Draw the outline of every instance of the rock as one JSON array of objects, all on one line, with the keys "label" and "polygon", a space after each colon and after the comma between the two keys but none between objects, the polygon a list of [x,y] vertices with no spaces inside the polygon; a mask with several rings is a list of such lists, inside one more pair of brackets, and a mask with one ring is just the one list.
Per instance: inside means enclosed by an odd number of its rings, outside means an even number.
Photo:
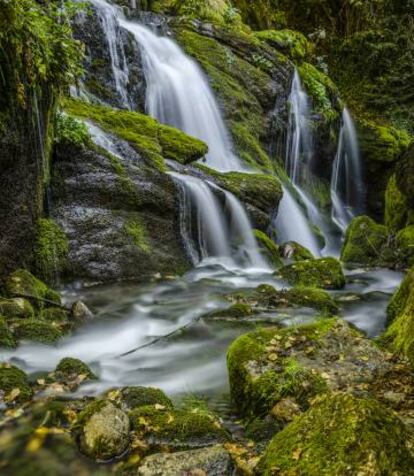
[{"label": "rock", "polygon": [[291,259],[295,261],[299,261],[311,259],[315,258],[311,252],[306,248],[298,243],[293,241],[282,244],[280,247],[281,254],[283,258]]},{"label": "rock", "polygon": [[150,444],[161,445],[176,449],[196,448],[225,442],[229,439],[227,433],[221,426],[215,417],[209,413],[196,409],[193,411],[168,408],[158,405],[150,405],[137,408],[130,413],[130,416],[133,429],[138,438],[143,440]]},{"label": "rock", "polygon": [[228,452],[220,445],[209,447],[197,450],[178,452],[170,454],[165,454],[159,453],[146,457],[138,469],[136,474],[142,476],[180,476],[184,475],[199,476],[230,476],[234,474],[234,468]]},{"label": "rock", "polygon": [[126,411],[132,410],[141,407],[151,405],[157,405],[166,408],[172,408],[173,404],[163,391],[157,388],[147,387],[139,387],[141,386],[134,387],[130,386],[119,389],[108,391],[107,398],[114,401],[121,406],[122,409]]},{"label": "rock", "polygon": [[71,309],[71,314],[74,319],[81,321],[85,321],[89,320],[93,318],[93,314],[87,306],[81,301],[77,301],[72,304]]},{"label": "rock", "polygon": [[399,267],[407,267],[414,266],[414,225],[410,225],[402,229],[396,234],[394,246],[395,246],[396,261]]},{"label": "rock", "polygon": [[0,365],[0,383],[1,399],[8,405],[13,405],[13,404],[26,402],[32,398],[33,392],[31,388],[26,373],[11,364],[4,363]]},{"label": "rock", "polygon": [[287,423],[291,421],[297,416],[301,413],[300,407],[292,398],[286,398],[281,400],[271,409],[270,414],[278,421],[285,423]]},{"label": "rock", "polygon": [[372,475],[387,474],[404,475],[413,474],[414,461],[413,442],[413,435],[395,414],[380,403],[374,400],[356,397],[344,392],[325,396],[315,403],[313,407],[292,422],[273,438],[260,463],[258,471],[263,476],[295,474],[318,476],[322,474],[338,474]]},{"label": "rock", "polygon": [[[287,290],[277,290],[267,283],[259,286],[254,290],[240,291],[226,296],[226,298],[232,302],[237,302],[229,309],[241,309],[241,305],[246,307],[246,315],[263,311],[291,307],[307,307],[314,308],[323,312],[335,314],[339,310],[337,305],[330,295],[325,291],[316,287],[296,286]],[[224,314],[230,310],[218,311]]]},{"label": "rock", "polygon": [[387,315],[390,322],[389,326],[381,337],[382,342],[393,351],[406,357],[410,362],[413,367],[414,365],[414,274],[414,269],[411,269],[403,281],[401,285],[393,297],[387,309]]},{"label": "rock", "polygon": [[337,390],[345,390],[357,395],[386,400],[384,393],[391,391],[405,394],[405,403],[401,405],[388,402],[390,406],[398,411],[403,418],[408,418],[414,407],[414,403],[411,399],[414,394],[414,378],[408,365],[401,362],[393,362],[386,353],[343,321],[324,318],[313,324],[300,326],[296,328],[279,329],[271,328],[261,330],[241,336],[229,348],[227,359],[229,374],[231,396],[239,411],[247,416],[264,417],[281,401],[288,398],[303,411],[307,409],[316,395]]},{"label": "rock", "polygon": [[44,320],[49,321],[63,322],[68,321],[69,314],[67,310],[59,307],[51,307],[49,308],[43,309],[39,314],[39,318]]},{"label": "rock", "polygon": [[80,448],[83,453],[96,460],[103,461],[109,460],[124,453],[129,445],[129,438],[130,424],[128,416],[114,404],[107,400],[97,400],[87,406],[80,414],[76,424]]},{"label": "rock", "polygon": [[254,230],[255,236],[259,246],[262,255],[266,257],[269,263],[275,268],[279,267],[283,265],[281,258],[281,254],[279,248],[273,240],[260,230]]},{"label": "rock", "polygon": [[345,285],[345,277],[343,273],[341,265],[338,260],[331,258],[320,258],[322,259],[304,260],[283,267],[276,273],[292,285],[311,286],[327,289],[342,289]]},{"label": "rock", "polygon": [[388,230],[384,225],[380,225],[370,218],[366,216],[361,216],[352,220],[347,230],[341,254],[341,261],[348,263],[354,263],[373,266],[377,266],[386,265],[394,260],[392,251],[388,244]]},{"label": "rock", "polygon": [[34,313],[33,307],[27,299],[21,298],[13,298],[11,299],[0,299],[0,314],[6,318],[12,318],[16,317],[23,318],[28,318],[33,317]]},{"label": "rock", "polygon": [[215,311],[206,315],[205,318],[211,318],[215,319],[220,318],[239,318],[248,317],[254,315],[255,313],[250,305],[241,303],[233,305],[226,309]]},{"label": "rock", "polygon": [[0,317],[0,348],[7,348],[12,349],[17,347],[17,343],[15,338],[9,328],[6,321],[3,317]]},{"label": "rock", "polygon": [[97,379],[97,377],[85,363],[78,359],[72,358],[63,358],[58,364],[54,372],[55,376],[58,381],[62,380],[63,381],[70,380],[82,376],[86,379],[91,380]]},{"label": "rock", "polygon": [[14,297],[21,297],[32,298],[34,306],[41,309],[45,306],[44,300],[48,300],[60,305],[61,303],[60,295],[34,276],[28,271],[20,268],[8,276],[5,283],[5,288],[9,296]]},{"label": "rock", "polygon": [[34,341],[45,344],[51,344],[55,343],[63,336],[62,329],[53,322],[42,321],[37,319],[26,319],[13,322],[13,333],[18,339]]}]

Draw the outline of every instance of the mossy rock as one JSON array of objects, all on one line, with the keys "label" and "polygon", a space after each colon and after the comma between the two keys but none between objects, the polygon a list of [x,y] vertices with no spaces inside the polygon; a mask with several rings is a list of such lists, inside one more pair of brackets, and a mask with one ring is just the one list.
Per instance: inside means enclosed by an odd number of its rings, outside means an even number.
[{"label": "mossy rock", "polygon": [[39,318],[48,321],[64,322],[68,320],[69,316],[69,315],[68,311],[62,308],[58,307],[49,307],[51,308],[42,309],[39,314]]},{"label": "mossy rock", "polygon": [[299,261],[281,268],[277,273],[290,284],[293,285],[317,287],[325,289],[342,289],[345,285],[345,277],[340,262],[332,257],[325,258]]},{"label": "mossy rock", "polygon": [[[391,376],[395,369],[393,364],[382,350],[342,320],[323,318],[314,323],[286,329],[267,328],[241,336],[230,346],[227,357],[231,397],[238,410],[247,417],[264,417],[270,413],[275,420],[281,416],[280,408],[274,408],[287,398],[302,411],[307,409],[316,395],[341,389],[357,394],[385,400],[385,394],[390,388],[407,396],[408,389],[413,381],[407,368],[397,376]],[[405,388],[399,383],[406,378]]]},{"label": "mossy rock", "polygon": [[33,317],[34,313],[33,307],[27,299],[21,298],[14,298],[10,299],[0,299],[0,314],[8,318],[29,318]]},{"label": "mossy rock", "polygon": [[54,344],[63,336],[62,329],[53,323],[34,319],[26,319],[18,322],[14,322],[13,325],[14,335],[19,339],[24,340],[28,340],[45,344]]},{"label": "mossy rock", "polygon": [[402,355],[408,359],[413,367],[414,365],[414,269],[411,269],[392,299],[388,307],[387,312],[388,320],[392,322],[381,338],[381,341],[394,352]]},{"label": "mossy rock", "polygon": [[112,133],[128,142],[146,159],[156,168],[162,171],[166,170],[164,158],[176,160],[184,164],[197,160],[205,156],[208,150],[207,146],[199,140],[191,137],[178,130],[171,127],[159,124],[154,118],[136,112],[117,110],[102,106],[94,105],[72,100],[68,100],[65,104],[65,109],[75,116],[91,120],[108,132]]},{"label": "mossy rock", "polygon": [[8,327],[6,320],[2,317],[0,315],[0,348],[5,348],[12,349],[17,347],[17,342],[14,336]]},{"label": "mossy rock", "polygon": [[226,309],[215,311],[206,315],[205,317],[210,318],[240,318],[249,317],[255,314],[255,313],[250,305],[242,303],[238,303],[233,305]]},{"label": "mossy rock", "polygon": [[287,307],[307,307],[314,308],[323,312],[334,314],[339,310],[337,305],[329,293],[322,289],[314,287],[296,286],[290,289],[277,290],[272,286],[267,284],[263,284],[252,290],[240,291],[226,296],[227,299],[233,302],[238,302],[233,307],[237,305],[249,306],[249,313],[255,313],[261,310],[269,310]]},{"label": "mossy rock", "polygon": [[341,254],[341,261],[348,263],[353,263],[377,266],[392,262],[394,259],[393,253],[389,245],[388,236],[388,229],[383,225],[378,224],[368,216],[361,216],[352,220],[346,232],[345,239]]},{"label": "mossy rock", "polygon": [[408,207],[405,195],[401,193],[397,183],[396,175],[394,173],[390,178],[388,182],[385,194],[385,210],[384,217],[385,225],[392,231],[398,231],[406,226],[408,218]]},{"label": "mossy rock", "polygon": [[108,392],[107,397],[111,400],[115,401],[123,410],[127,411],[137,409],[135,408],[151,405],[159,405],[166,408],[172,408],[173,406],[172,402],[163,391],[157,388],[137,386],[136,387],[131,386],[127,387],[124,387],[120,389],[112,390]]},{"label": "mossy rock", "polygon": [[130,422],[128,416],[119,408],[113,403],[107,400],[96,400],[85,407],[78,417],[75,428],[75,433],[79,443],[80,450],[85,454],[93,459],[101,461],[107,461],[123,454],[129,446],[129,440]]},{"label": "mossy rock", "polygon": [[4,393],[3,397],[7,404],[22,403],[31,399],[33,395],[33,392],[31,388],[26,373],[11,364],[4,363],[0,365],[0,390]]},{"label": "mossy rock", "polygon": [[357,398],[349,394],[339,393],[321,398],[311,409],[296,419],[275,436],[268,447],[259,465],[259,473],[265,476],[275,475],[304,474],[311,476],[353,474],[393,474],[397,475],[413,474],[414,461],[413,444],[413,436],[397,416],[379,402],[371,399]]},{"label": "mossy rock", "polygon": [[95,380],[98,378],[85,363],[78,359],[72,358],[63,358],[58,364],[54,372],[57,380],[61,380],[72,379],[81,376],[85,376],[89,380]]},{"label": "mossy rock", "polygon": [[61,302],[60,295],[55,291],[51,289],[43,282],[34,276],[29,271],[22,269],[20,269],[15,271],[6,279],[5,286],[6,291],[10,297],[24,297],[32,299],[34,305],[38,308],[44,308],[44,299],[54,302],[59,305]]},{"label": "mossy rock", "polygon": [[395,248],[396,260],[399,266],[405,267],[409,267],[414,265],[414,225],[411,225],[399,231],[395,237],[395,242],[394,244]]},{"label": "mossy rock", "polygon": [[255,33],[255,36],[261,40],[266,42],[270,45],[279,49],[293,60],[303,60],[311,54],[314,48],[312,45],[301,32],[287,29],[283,29],[281,30],[264,30]]},{"label": "mossy rock", "polygon": [[254,230],[255,237],[258,243],[261,254],[267,258],[268,262],[272,264],[272,266],[276,268],[282,266],[283,262],[281,259],[279,248],[277,244],[267,235],[263,232],[258,229]]},{"label": "mossy rock", "polygon": [[291,241],[286,243],[285,243],[280,246],[281,254],[283,258],[291,259],[295,261],[299,261],[313,259],[315,258],[313,254],[307,248],[296,242]]},{"label": "mossy rock", "polygon": [[220,425],[215,417],[209,413],[194,408],[194,411],[168,408],[162,407],[155,405],[136,408],[130,414],[133,429],[139,437],[152,444],[167,446],[173,448],[193,448],[206,446],[218,443],[222,443],[228,441],[228,434]]}]

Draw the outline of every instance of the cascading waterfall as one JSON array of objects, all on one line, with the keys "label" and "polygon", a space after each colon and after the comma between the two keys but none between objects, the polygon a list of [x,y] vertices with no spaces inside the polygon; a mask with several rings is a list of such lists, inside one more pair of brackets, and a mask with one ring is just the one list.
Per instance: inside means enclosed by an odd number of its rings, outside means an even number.
[{"label": "cascading waterfall", "polygon": [[119,33],[119,17],[123,15],[118,7],[110,4],[103,0],[89,0],[97,13],[103,28],[108,46],[110,56],[112,72],[116,90],[122,102],[123,106],[129,109],[130,105],[128,97],[127,86],[129,79],[129,72],[124,50],[124,46]]},{"label": "cascading waterfall", "polygon": [[363,212],[364,194],[364,187],[362,173],[361,158],[356,130],[351,116],[347,108],[344,108],[342,116],[342,123],[339,137],[338,148],[333,167],[331,185],[332,213],[332,219],[342,231],[345,231],[351,220],[357,215]]},{"label": "cascading waterfall", "polygon": [[[185,175],[175,172],[170,173],[182,190],[183,196],[181,212],[181,231],[186,243],[188,253],[195,265],[207,260],[219,258],[221,263],[230,268],[240,267],[267,270],[268,266],[258,250],[257,243],[252,231],[246,212],[234,195],[213,184],[194,177]],[[224,203],[218,198],[214,192],[224,197]]]},{"label": "cascading waterfall", "polygon": [[233,151],[233,145],[216,100],[207,79],[196,62],[186,55],[174,41],[168,38],[158,36],[146,27],[120,18],[120,25],[133,34],[142,51],[147,85],[146,100],[147,112],[162,123],[174,126],[192,136],[202,140],[209,145],[209,152],[206,158],[208,166],[222,171],[243,170],[243,166]]}]

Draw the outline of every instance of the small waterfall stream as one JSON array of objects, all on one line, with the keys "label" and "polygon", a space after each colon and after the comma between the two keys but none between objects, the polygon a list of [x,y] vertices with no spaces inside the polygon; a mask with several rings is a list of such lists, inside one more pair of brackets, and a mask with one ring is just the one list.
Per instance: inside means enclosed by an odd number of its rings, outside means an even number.
[{"label": "small waterfall stream", "polygon": [[353,122],[352,117],[347,108],[343,109],[342,120],[337,153],[334,161],[331,184],[332,214],[332,219],[344,233],[352,218],[363,212],[364,206],[364,186],[362,173],[361,158],[356,130]]}]

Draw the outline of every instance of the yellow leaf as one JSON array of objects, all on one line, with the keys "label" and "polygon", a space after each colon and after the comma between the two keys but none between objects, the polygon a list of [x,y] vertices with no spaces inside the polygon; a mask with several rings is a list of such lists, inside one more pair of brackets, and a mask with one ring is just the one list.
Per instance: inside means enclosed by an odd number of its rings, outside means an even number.
[{"label": "yellow leaf", "polygon": [[174,418],[170,413],[168,416],[167,424],[172,424],[170,423],[174,422]]},{"label": "yellow leaf", "polygon": [[15,388],[11,390],[9,394],[6,395],[5,400],[11,402],[12,402],[20,395],[21,391],[19,388]]},{"label": "yellow leaf", "polygon": [[158,410],[165,410],[166,408],[165,406],[157,403],[157,404],[154,405],[155,409]]},{"label": "yellow leaf", "polygon": [[295,450],[292,454],[292,458],[296,461],[298,461],[299,460],[301,455],[303,451],[301,448],[299,448]]}]

